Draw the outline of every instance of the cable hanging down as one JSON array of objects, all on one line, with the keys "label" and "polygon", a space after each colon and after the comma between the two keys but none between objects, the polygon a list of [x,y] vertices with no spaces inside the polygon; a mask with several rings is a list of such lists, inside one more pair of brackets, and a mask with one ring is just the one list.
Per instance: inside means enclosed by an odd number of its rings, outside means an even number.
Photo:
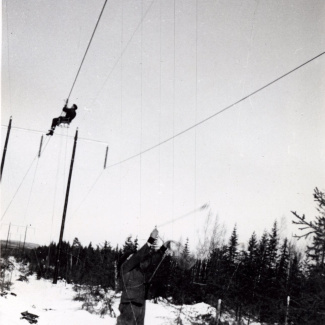
[{"label": "cable hanging down", "polygon": [[68,101],[72,92],[77,79],[84,61],[90,46],[93,39],[94,35],[96,31],[100,20],[106,5],[107,1],[108,0],[105,0],[104,4],[101,11],[96,24],[93,32],[89,42],[82,60],[78,70],[72,86],[68,96],[67,98],[67,102]]}]

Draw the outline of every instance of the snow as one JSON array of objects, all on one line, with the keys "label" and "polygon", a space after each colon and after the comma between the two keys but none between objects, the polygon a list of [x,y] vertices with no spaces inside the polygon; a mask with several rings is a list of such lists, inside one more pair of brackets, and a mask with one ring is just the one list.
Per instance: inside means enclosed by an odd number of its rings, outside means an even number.
[{"label": "snow", "polygon": [[[0,296],[0,323],[3,325],[20,325],[29,324],[27,320],[21,318],[21,313],[25,311],[39,316],[37,324],[42,325],[74,324],[83,325],[98,325],[103,324],[108,325],[112,325],[116,324],[116,319],[107,315],[103,317],[97,314],[91,313],[82,309],[83,301],[77,301],[73,299],[77,294],[73,289],[73,284],[68,284],[64,281],[60,281],[56,284],[52,284],[52,281],[43,279],[37,280],[36,275],[32,275],[28,276],[28,281],[18,281],[19,276],[26,274],[27,270],[10,258],[14,266],[12,272],[6,270],[6,281],[11,279],[12,285],[5,296]],[[147,301],[145,324],[149,325],[159,325],[176,324],[177,317],[180,317],[183,325],[192,324],[194,320],[199,324],[204,324],[204,315],[211,315],[215,316],[216,309],[204,303],[192,305],[175,306],[163,299],[159,299],[157,304],[151,301]],[[120,295],[115,295],[113,301],[113,309],[116,315],[119,315],[118,307],[119,303]],[[224,320],[230,320],[228,316],[224,315]]]},{"label": "snow", "polygon": [[[110,319],[111,322],[99,317],[92,315],[86,311],[81,309],[81,302],[72,300],[76,294],[71,286],[60,280],[55,286],[50,280],[37,280],[35,275],[28,277],[28,282],[17,281],[20,273],[15,266],[12,276],[12,282],[13,284],[5,297],[0,297],[1,301],[0,308],[0,322],[4,325],[16,325],[30,324],[25,320],[20,320],[21,312],[28,311],[28,312],[39,316],[38,324],[45,324],[49,325],[56,324],[78,324],[82,325],[91,324],[115,324],[114,319]],[[10,294],[15,292],[16,296]]]}]

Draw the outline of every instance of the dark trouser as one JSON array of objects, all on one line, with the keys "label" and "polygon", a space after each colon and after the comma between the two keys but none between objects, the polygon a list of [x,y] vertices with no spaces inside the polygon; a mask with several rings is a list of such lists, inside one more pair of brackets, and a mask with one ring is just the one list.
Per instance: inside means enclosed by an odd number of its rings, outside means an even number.
[{"label": "dark trouser", "polygon": [[61,118],[59,117],[57,118],[53,118],[52,122],[51,129],[54,130],[56,126],[60,124],[61,120]]},{"label": "dark trouser", "polygon": [[128,303],[120,303],[119,308],[120,314],[117,319],[117,325],[144,325],[145,311],[145,307],[146,303],[144,301],[144,304]]}]

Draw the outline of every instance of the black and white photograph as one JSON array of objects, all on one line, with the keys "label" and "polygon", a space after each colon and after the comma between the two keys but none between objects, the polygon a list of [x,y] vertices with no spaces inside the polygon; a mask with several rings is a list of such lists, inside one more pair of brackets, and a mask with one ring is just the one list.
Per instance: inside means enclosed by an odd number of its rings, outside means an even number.
[{"label": "black and white photograph", "polygon": [[1,127],[0,324],[5,325],[90,325],[325,325],[325,1],[318,0],[1,0]]}]

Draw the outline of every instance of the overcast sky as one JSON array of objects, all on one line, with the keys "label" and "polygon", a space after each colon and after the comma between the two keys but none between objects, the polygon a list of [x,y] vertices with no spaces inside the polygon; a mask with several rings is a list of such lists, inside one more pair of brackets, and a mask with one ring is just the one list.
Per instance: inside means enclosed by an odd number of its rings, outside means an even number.
[{"label": "overcast sky", "polygon": [[[83,245],[103,243],[105,239],[114,244],[122,244],[129,233],[144,241],[156,224],[163,239],[188,238],[193,249],[207,214],[218,215],[219,222],[226,225],[229,234],[236,224],[240,241],[247,241],[254,230],[259,238],[265,230],[269,231],[276,219],[289,239],[298,230],[292,226],[292,209],[313,219],[316,213],[312,195],[315,187],[325,190],[325,95],[325,56],[324,54],[265,88],[261,88],[325,51],[325,1],[299,1],[135,0],[108,0],[78,76],[78,71],[104,3],[100,0],[3,0],[2,5],[2,67],[1,150],[3,150],[9,119],[12,115],[12,127],[1,186],[1,238],[6,239],[10,222],[12,240],[23,240],[26,225],[30,226],[27,235],[28,241],[46,244],[53,240],[58,241],[74,137],[77,126],[79,132],[64,235],[64,239],[71,241],[77,236]],[[78,104],[77,117],[68,128],[57,128],[53,137],[45,137],[53,117],[59,116],[70,91],[69,105]],[[41,135],[44,136],[42,156],[37,158]],[[103,169],[106,146],[109,146],[107,169]],[[208,202],[208,209],[192,212]],[[181,220],[158,227],[185,214]],[[230,106],[250,94],[248,98],[235,105]]]}]

